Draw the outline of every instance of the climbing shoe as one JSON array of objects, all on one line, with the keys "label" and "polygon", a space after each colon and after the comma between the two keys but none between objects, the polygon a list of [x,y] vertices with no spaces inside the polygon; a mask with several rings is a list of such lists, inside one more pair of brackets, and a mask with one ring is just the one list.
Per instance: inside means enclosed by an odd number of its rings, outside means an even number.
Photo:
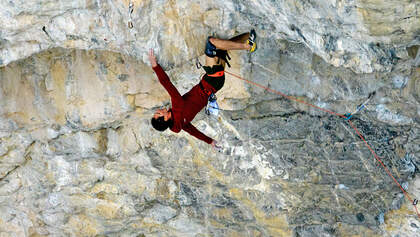
[{"label": "climbing shoe", "polygon": [[257,49],[256,38],[257,37],[256,33],[254,29],[252,29],[249,34],[249,39],[248,37],[247,42],[251,47],[249,51],[250,52],[252,53],[253,52]]}]

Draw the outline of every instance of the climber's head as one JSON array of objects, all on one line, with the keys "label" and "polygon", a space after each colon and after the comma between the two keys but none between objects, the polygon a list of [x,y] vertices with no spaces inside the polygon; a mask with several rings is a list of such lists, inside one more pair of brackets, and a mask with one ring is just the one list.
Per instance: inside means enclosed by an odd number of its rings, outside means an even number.
[{"label": "climber's head", "polygon": [[160,131],[164,131],[169,127],[172,122],[171,120],[172,116],[172,115],[171,111],[165,108],[161,109],[158,109],[154,114],[152,119],[151,120],[152,125],[156,130]]}]

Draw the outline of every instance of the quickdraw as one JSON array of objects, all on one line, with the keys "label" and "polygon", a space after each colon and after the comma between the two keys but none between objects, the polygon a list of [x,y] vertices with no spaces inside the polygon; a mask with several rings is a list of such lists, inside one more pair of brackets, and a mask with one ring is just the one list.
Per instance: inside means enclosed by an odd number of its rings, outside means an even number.
[{"label": "quickdraw", "polygon": [[343,116],[347,117],[344,119],[347,121],[351,119],[351,117],[365,108],[366,108],[367,104],[373,97],[376,93],[376,91],[375,91],[371,93],[370,93],[367,100],[364,102],[358,105],[355,111],[351,113],[348,113]]},{"label": "quickdraw", "polygon": [[414,199],[413,204],[415,207],[418,203],[418,200],[416,199]]},{"label": "quickdraw", "polygon": [[199,69],[203,66],[202,65],[199,59],[197,57],[196,61],[195,66],[196,64],[197,69]]},{"label": "quickdraw", "polygon": [[130,29],[133,28],[132,18],[132,14],[134,10],[134,5],[130,0],[129,5],[129,17],[128,26]]}]

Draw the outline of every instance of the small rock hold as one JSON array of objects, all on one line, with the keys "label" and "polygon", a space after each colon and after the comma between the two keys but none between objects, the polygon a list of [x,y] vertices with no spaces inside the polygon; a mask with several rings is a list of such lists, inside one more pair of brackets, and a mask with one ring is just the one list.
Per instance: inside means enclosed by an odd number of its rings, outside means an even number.
[{"label": "small rock hold", "polygon": [[362,213],[358,213],[356,216],[358,221],[360,222],[364,222],[365,218],[363,214]]},{"label": "small rock hold", "polygon": [[127,80],[129,76],[130,75],[124,74],[119,74],[118,77],[119,80],[122,81],[122,82]]},{"label": "small rock hold", "polygon": [[98,44],[99,44],[98,40],[96,38],[92,37],[91,40],[93,43]]},{"label": "small rock hold", "polygon": [[291,25],[290,26],[290,30],[295,31],[296,29],[296,28],[293,24]]},{"label": "small rock hold", "polygon": [[398,76],[393,77],[393,84],[394,88],[400,89],[404,88],[407,84],[408,80],[408,78],[400,75],[396,75]]},{"label": "small rock hold", "polygon": [[419,228],[415,223],[411,223],[410,226],[417,229]]},{"label": "small rock hold", "polygon": [[323,36],[323,38],[325,43],[324,46],[327,52],[332,52],[336,50],[337,48],[337,41],[338,37],[335,37],[330,35],[327,35]]},{"label": "small rock hold", "polygon": [[407,49],[408,55],[413,59],[415,59],[416,58],[419,47],[418,45],[413,45],[415,46],[407,47]]},{"label": "small rock hold", "polygon": [[384,213],[380,213],[379,215],[374,218],[379,222],[379,224],[383,224],[384,222]]}]

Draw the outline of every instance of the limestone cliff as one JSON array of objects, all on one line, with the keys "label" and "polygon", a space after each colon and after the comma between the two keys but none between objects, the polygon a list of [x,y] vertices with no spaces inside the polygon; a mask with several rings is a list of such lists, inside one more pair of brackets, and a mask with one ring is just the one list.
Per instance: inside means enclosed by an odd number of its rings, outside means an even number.
[{"label": "limestone cliff", "polygon": [[420,221],[412,206],[358,136],[344,119],[287,99],[228,75],[225,86],[217,95],[222,110],[218,118],[199,113],[193,123],[202,131],[220,142],[223,147],[220,152],[213,151],[210,146],[184,133],[155,132],[148,123],[155,108],[169,103],[169,98],[146,62],[146,51],[153,47],[160,61],[182,95],[197,83],[204,70],[195,67],[196,60],[203,60],[204,41],[209,34],[226,39],[255,27],[259,36],[258,49],[255,53],[231,52],[232,60],[229,72],[320,107],[342,114],[352,111],[374,91],[378,93],[365,109],[351,120],[401,185],[414,198],[420,198],[420,116],[420,38],[419,1],[384,1],[371,0],[309,1],[185,1],[181,0],[133,1],[133,13],[129,13],[129,1],[80,0],[68,1],[0,1],[0,236],[413,236],[420,235]]},{"label": "limestone cliff", "polygon": [[[11,62],[44,50],[57,47],[87,49],[98,49],[119,52],[144,61],[148,47],[156,48],[166,63],[180,65],[186,60],[202,54],[202,42],[208,35],[229,36],[236,32],[243,32],[254,26],[263,35],[271,40],[282,39],[303,44],[326,61],[336,66],[348,67],[358,72],[390,71],[399,59],[407,57],[406,47],[420,44],[420,27],[418,15],[419,2],[410,0],[393,0],[384,2],[375,0],[339,0],[335,1],[325,0],[318,1],[304,0],[292,1],[288,0],[276,1],[263,0],[259,1],[181,1],[169,0],[165,1],[133,0],[133,13],[129,13],[129,0],[116,1],[106,0],[40,1],[33,0],[27,1],[20,0],[10,1],[4,0],[1,6],[0,19],[2,23],[0,35],[0,65],[5,65]],[[128,27],[128,22],[133,23],[132,28]]]}]

